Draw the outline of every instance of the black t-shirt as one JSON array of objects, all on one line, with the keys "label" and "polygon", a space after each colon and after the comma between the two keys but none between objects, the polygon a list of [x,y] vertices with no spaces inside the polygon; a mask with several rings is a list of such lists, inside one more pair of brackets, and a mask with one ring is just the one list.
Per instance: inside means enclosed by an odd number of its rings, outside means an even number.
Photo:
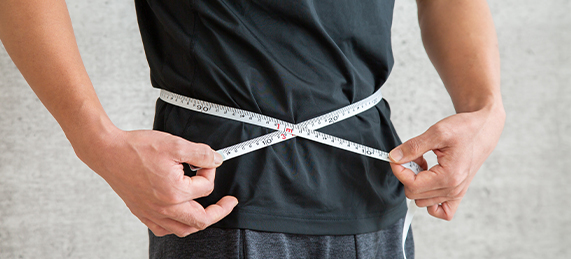
[{"label": "black t-shirt", "polygon": [[[135,0],[141,33],[150,67],[153,86],[194,98],[255,112],[294,123],[307,120],[366,98],[385,83],[393,64],[390,37],[394,0],[272,0],[191,0]],[[354,234],[375,231],[394,223],[406,213],[402,186],[392,173],[388,163],[376,160],[300,138],[296,138],[224,162],[217,170],[214,193],[197,201],[206,206],[216,202],[225,195],[237,196],[239,204],[230,215],[214,226],[303,234]],[[180,136],[194,142],[206,143],[216,150],[271,132],[266,129],[234,121],[197,113],[167,104],[158,100],[154,128]],[[376,107],[319,131],[383,150],[389,150],[401,143],[390,121],[390,108],[384,99]]]}]

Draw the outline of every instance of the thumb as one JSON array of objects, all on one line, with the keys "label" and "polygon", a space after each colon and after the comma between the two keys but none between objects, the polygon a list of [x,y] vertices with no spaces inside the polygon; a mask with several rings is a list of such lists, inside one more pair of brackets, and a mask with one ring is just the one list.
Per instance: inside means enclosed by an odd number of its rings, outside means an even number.
[{"label": "thumb", "polygon": [[205,144],[199,144],[187,141],[183,141],[186,142],[182,145],[178,145],[178,149],[174,150],[175,154],[177,154],[178,160],[177,162],[186,163],[196,167],[205,168],[213,168],[217,167],[221,165],[223,161],[222,155],[218,153]]},{"label": "thumb", "polygon": [[389,154],[389,159],[394,163],[402,164],[410,162],[422,156],[427,152],[431,150],[439,148],[440,143],[439,143],[434,131],[431,127],[424,133],[416,137],[409,140],[393,149]]}]

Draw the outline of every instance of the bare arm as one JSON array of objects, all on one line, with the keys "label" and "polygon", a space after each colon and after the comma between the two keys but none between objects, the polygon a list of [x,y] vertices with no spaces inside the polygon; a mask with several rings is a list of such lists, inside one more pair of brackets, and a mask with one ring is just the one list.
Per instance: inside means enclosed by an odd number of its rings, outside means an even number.
[{"label": "bare arm", "polygon": [[417,205],[428,208],[428,212],[435,217],[451,220],[477,171],[496,146],[503,129],[505,117],[500,90],[500,65],[496,34],[489,9],[485,0],[417,0],[419,21],[424,45],[429,57],[440,76],[452,100],[457,114],[446,118],[429,128],[425,133],[402,144],[390,153],[392,161],[402,163],[414,160],[422,164],[427,165],[421,155],[431,150],[437,155],[438,165],[420,173],[416,176],[409,170],[397,164],[391,164],[394,173],[405,186],[406,197],[416,200]]},{"label": "bare arm", "polygon": [[[85,69],[78,50],[66,5],[65,0],[2,0],[0,4],[0,37],[10,56],[29,84],[45,106],[59,123],[80,159],[106,180],[115,191],[119,194],[131,211],[157,235],[175,234],[184,236],[201,229],[219,220],[230,212],[237,202],[234,197],[224,197],[217,204],[204,208],[193,200],[207,195],[213,190],[215,167],[221,164],[221,157],[206,145],[192,143],[180,138],[165,133],[154,131],[138,131],[126,132],[115,127],[106,114],[98,99]],[[181,164],[185,162],[207,169],[199,171],[195,177],[190,178],[184,175]]]},{"label": "bare arm", "polygon": [[[0,37],[12,59],[36,94],[56,119],[72,143],[85,140],[80,139],[94,134],[108,133],[112,134],[115,129],[100,105],[84,67],[79,54],[66,6],[64,1],[15,1],[10,0],[0,2]],[[87,134],[77,134],[85,129]]]}]

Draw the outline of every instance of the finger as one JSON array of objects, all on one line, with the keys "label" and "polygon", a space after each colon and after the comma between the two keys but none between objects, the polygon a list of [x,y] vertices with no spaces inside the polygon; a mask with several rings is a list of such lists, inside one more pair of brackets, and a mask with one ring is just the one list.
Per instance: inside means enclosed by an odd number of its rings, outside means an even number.
[{"label": "finger", "polygon": [[217,222],[229,214],[238,202],[236,198],[231,196],[225,196],[216,203],[209,206],[205,209],[197,201],[191,201],[173,206],[172,206],[165,212],[159,215],[165,218],[169,218],[183,224],[197,229],[198,230],[202,230],[211,225]]},{"label": "finger", "polygon": [[393,171],[397,177],[405,186],[405,192],[407,197],[411,199],[424,199],[442,196],[455,198],[462,195],[462,191],[467,188],[462,188],[467,184],[467,179],[460,179],[456,173],[451,176],[438,164],[428,170],[422,171],[413,177],[411,174],[412,170],[405,171],[403,170],[399,171],[400,167],[394,166]]},{"label": "finger", "polygon": [[425,199],[415,199],[415,202],[418,207],[429,207],[434,205],[438,205],[450,200],[452,199],[448,197],[444,197],[440,196],[441,197],[436,197]]},{"label": "finger", "polygon": [[425,160],[423,156],[422,156],[412,161],[419,165],[422,169],[427,170],[428,170],[428,165],[426,159]]},{"label": "finger", "polygon": [[406,187],[408,188],[408,187],[413,185],[416,177],[416,174],[411,170],[406,168],[399,164],[391,163],[390,164],[393,173],[398,180]]},{"label": "finger", "polygon": [[162,218],[164,219],[159,219],[155,221],[162,227],[171,233],[179,237],[184,237],[199,231],[199,229],[195,227],[187,225],[172,219],[166,218]]},{"label": "finger", "polygon": [[235,197],[231,196],[225,196],[219,200],[216,204],[212,204],[204,209],[204,214],[198,215],[197,219],[198,227],[199,229],[203,229],[210,225],[211,225],[219,221],[228,215],[238,203],[238,201]]},{"label": "finger", "polygon": [[226,196],[221,199],[215,204],[208,206],[205,210],[206,213],[210,219],[212,223],[210,224],[212,224],[219,221],[230,213],[233,209],[238,203],[238,199],[232,196]]},{"label": "finger", "polygon": [[216,169],[212,168],[205,168],[201,169],[196,172],[196,176],[202,177],[211,182],[214,182],[215,178]]},{"label": "finger", "polygon": [[420,157],[425,153],[431,150],[441,148],[443,144],[441,141],[440,132],[433,126],[424,133],[418,136],[407,141],[399,146],[395,148],[389,153],[389,157],[392,162],[401,164],[409,162],[414,160]]},{"label": "finger", "polygon": [[182,163],[187,163],[196,167],[205,168],[213,168],[217,167],[221,165],[223,161],[223,156],[211,149],[208,145],[195,143],[186,140],[181,138],[177,137],[174,144],[172,149],[175,161]]},{"label": "finger", "polygon": [[402,165],[391,163],[391,167],[393,171],[393,173],[405,187],[405,191],[408,198],[414,199],[415,198],[419,198],[417,195],[430,191],[438,190],[442,188],[443,184],[441,182],[445,181],[439,178],[436,172],[429,170],[422,171],[416,174],[411,170],[404,167]]},{"label": "finger", "polygon": [[146,218],[140,218],[140,221],[144,224],[152,231],[154,235],[159,237],[171,234],[173,233],[169,231],[150,220]]},{"label": "finger", "polygon": [[167,205],[173,205],[186,203],[200,197],[205,197],[211,194],[214,190],[215,168],[205,169],[198,170],[197,175],[190,177],[182,174],[177,177],[178,178],[159,191],[155,192],[159,199],[160,204]]},{"label": "finger", "polygon": [[[401,183],[406,186],[410,186],[413,185],[416,178],[416,176],[415,172],[407,168],[406,168],[400,164],[390,163],[391,168],[393,172],[393,173]],[[414,160],[414,162],[418,164],[422,169],[427,170],[427,161],[423,158],[425,157],[420,157]]]},{"label": "finger", "polygon": [[[428,199],[433,199],[437,198],[450,200],[462,198],[466,194],[470,181],[469,179],[466,179],[462,182],[456,186],[448,185],[450,181],[447,179],[442,182],[445,182],[444,187],[421,191],[422,188],[412,190],[411,188],[405,188],[405,192],[408,198],[417,200]],[[440,200],[434,204],[444,202]],[[416,182],[420,181],[418,175]],[[439,185],[433,185],[437,187]]]},{"label": "finger", "polygon": [[180,195],[175,203],[180,203],[195,199],[201,197],[205,197],[211,194],[214,189],[215,168],[205,169],[198,170],[196,175],[191,177],[187,176],[183,176],[178,184],[176,184],[172,187],[177,190]]},{"label": "finger", "polygon": [[428,213],[434,217],[449,221],[453,219],[455,213],[459,205],[460,201],[461,200],[453,200],[451,201],[447,201],[439,205],[434,205],[427,208]]}]

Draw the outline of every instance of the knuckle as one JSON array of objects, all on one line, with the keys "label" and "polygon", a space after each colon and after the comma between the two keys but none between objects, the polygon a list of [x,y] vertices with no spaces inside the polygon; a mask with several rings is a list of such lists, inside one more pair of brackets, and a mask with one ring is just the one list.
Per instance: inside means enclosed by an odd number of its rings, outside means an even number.
[{"label": "knuckle", "polygon": [[416,205],[419,207],[427,207],[431,206],[435,204],[435,202],[434,200],[426,199],[418,199],[420,200],[415,200]]},{"label": "knuckle", "polygon": [[203,196],[209,196],[214,190],[214,182],[209,181],[207,184],[208,186],[206,188],[205,192]]},{"label": "knuckle", "polygon": [[161,228],[154,226],[146,226],[152,231],[155,236],[160,237],[165,236],[171,234],[171,233],[162,228]]},{"label": "knuckle", "polygon": [[195,222],[195,226],[198,230],[202,230],[206,229],[209,225],[208,223],[202,220],[199,220]]},{"label": "knuckle", "polygon": [[409,199],[414,200],[415,198],[413,194],[412,195],[410,191],[406,191],[405,189],[405,196]]},{"label": "knuckle", "polygon": [[454,174],[450,177],[449,186],[450,187],[458,187],[464,180],[463,174],[457,173],[455,174]]},{"label": "knuckle", "polygon": [[197,151],[205,156],[211,154],[211,148],[207,145],[205,144],[199,143],[195,145],[197,146],[196,147]]},{"label": "knuckle", "polygon": [[408,143],[406,146],[412,154],[417,154],[421,152],[422,152],[422,144],[421,140],[417,138],[413,138],[406,142]]},{"label": "knuckle", "polygon": [[405,187],[404,192],[406,197],[410,199],[412,199],[411,197],[413,194],[409,188]]},{"label": "knuckle", "polygon": [[189,235],[193,232],[191,228],[186,228],[179,230],[175,235],[181,238],[185,237]]},{"label": "knuckle", "polygon": [[467,191],[468,190],[464,187],[459,187],[454,190],[453,196],[453,200],[462,200],[465,195]]},{"label": "knuckle", "polygon": [[159,201],[162,205],[163,204],[169,205],[176,204],[183,202],[182,198],[176,193],[171,191],[170,191],[166,193],[160,192],[155,192],[155,199]]},{"label": "knuckle", "polygon": [[180,196],[175,194],[171,194],[171,195],[166,196],[164,201],[168,204],[179,204],[184,201]]},{"label": "knuckle", "polygon": [[443,219],[447,221],[451,221],[453,219],[454,215],[452,214],[445,214],[444,218]]},{"label": "knuckle", "polygon": [[408,199],[415,200],[419,198],[417,193],[416,193],[409,191],[405,191],[405,195]]},{"label": "knuckle", "polygon": [[208,218],[206,213],[200,213],[193,216],[195,216],[193,220],[193,227],[197,229],[199,231],[206,229],[210,224],[208,222]]},{"label": "knuckle", "polygon": [[172,150],[173,150],[179,154],[184,153],[185,146],[187,145],[186,141],[180,138],[175,139],[171,145]]},{"label": "knuckle", "polygon": [[450,140],[452,135],[453,135],[454,128],[442,123],[438,123],[432,126],[432,130],[436,133],[435,136],[436,136],[438,141],[440,142],[444,142]]},{"label": "knuckle", "polygon": [[414,188],[407,187],[405,190],[405,195],[410,199],[414,199],[418,197],[416,196],[420,193],[418,189]]},{"label": "knuckle", "polygon": [[195,149],[196,158],[201,161],[208,162],[213,161],[214,159],[213,153],[211,148],[208,145],[204,144],[196,144]]},{"label": "knuckle", "polygon": [[169,208],[167,207],[162,206],[158,206],[154,209],[157,214],[163,217],[169,217],[171,213]]},{"label": "knuckle", "polygon": [[459,197],[460,196],[461,196],[463,189],[459,187],[454,187],[456,188],[452,188],[448,194],[448,197],[455,198]]}]

